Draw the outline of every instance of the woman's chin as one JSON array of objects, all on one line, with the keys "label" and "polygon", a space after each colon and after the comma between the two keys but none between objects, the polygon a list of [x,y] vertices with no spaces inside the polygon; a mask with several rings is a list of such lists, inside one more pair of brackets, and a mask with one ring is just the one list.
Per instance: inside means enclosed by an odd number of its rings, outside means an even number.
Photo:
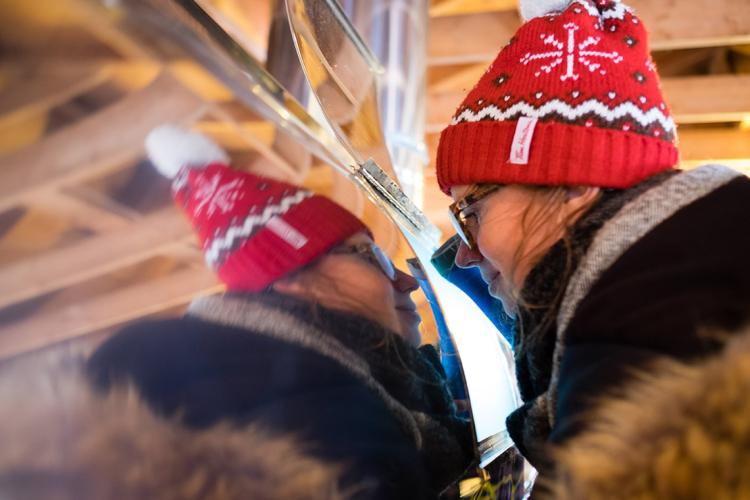
[{"label": "woman's chin", "polygon": [[421,322],[420,316],[416,312],[408,312],[402,311],[399,315],[400,336],[412,345],[419,346],[421,342],[421,334],[419,330],[419,326]]},{"label": "woman's chin", "polygon": [[504,281],[502,276],[499,272],[491,281],[488,286],[488,291],[491,296],[496,299],[500,300],[504,300],[506,295],[505,290],[505,286]]},{"label": "woman's chin", "polygon": [[506,314],[511,317],[515,317],[518,310],[517,302],[509,291],[501,274],[498,274],[492,281],[488,287],[489,293],[492,297],[500,301]]}]

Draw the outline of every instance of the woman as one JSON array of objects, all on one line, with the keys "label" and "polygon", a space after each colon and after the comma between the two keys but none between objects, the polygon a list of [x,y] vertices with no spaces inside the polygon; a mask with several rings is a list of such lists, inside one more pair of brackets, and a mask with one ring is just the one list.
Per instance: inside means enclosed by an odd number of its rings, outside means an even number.
[{"label": "woman", "polygon": [[[750,232],[743,223],[750,208],[750,180],[726,167],[708,166],[687,172],[676,171],[675,125],[661,95],[657,74],[648,52],[644,26],[628,7],[618,2],[557,0],[521,2],[526,21],[462,103],[449,126],[442,132],[436,164],[440,187],[455,200],[449,211],[463,242],[455,259],[458,266],[479,268],[491,295],[501,300],[505,311],[515,317],[517,377],[525,404],[508,418],[508,429],[519,448],[533,464],[544,469],[550,459],[549,441],[575,449],[576,439],[597,424],[589,412],[609,392],[626,390],[631,376],[665,360],[692,363],[718,352],[750,314],[750,271],[742,259],[750,250]],[[611,439],[620,430],[613,425]]]},{"label": "woman", "polygon": [[196,228],[209,264],[227,286],[226,294],[195,299],[184,318],[144,322],[125,329],[101,346],[88,361],[88,372],[100,389],[108,390],[123,381],[132,382],[145,400],[161,415],[174,416],[190,428],[207,428],[219,422],[265,428],[275,434],[291,434],[315,457],[329,463],[342,464],[341,491],[365,498],[432,498],[458,477],[472,460],[472,441],[468,423],[456,417],[455,408],[434,349],[417,350],[419,317],[410,295],[418,286],[412,277],[394,268],[392,263],[373,242],[369,231],[358,219],[332,201],[291,185],[230,169],[225,154],[204,137],[166,126],[153,132],[147,142],[148,153],[160,171],[174,177],[174,195]]}]

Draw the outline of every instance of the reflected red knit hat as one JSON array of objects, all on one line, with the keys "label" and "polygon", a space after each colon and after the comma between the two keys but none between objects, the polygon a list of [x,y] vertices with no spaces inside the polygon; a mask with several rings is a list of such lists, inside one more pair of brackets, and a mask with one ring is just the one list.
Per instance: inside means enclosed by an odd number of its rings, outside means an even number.
[{"label": "reflected red knit hat", "polygon": [[675,124],[663,97],[657,72],[649,53],[645,27],[629,7],[615,0],[521,0],[521,11],[527,21],[504,48],[457,110],[450,124],[441,134],[436,163],[439,186],[448,194],[451,186],[476,183],[556,185],[588,185],[618,188],[629,187],[654,174],[672,168],[678,161]]},{"label": "reflected red knit hat", "polygon": [[225,152],[203,135],[168,126],[162,126],[151,132],[146,141],[149,158],[162,174],[173,179],[173,196],[193,224],[203,248],[206,261],[231,291],[261,291],[278,279],[308,264],[351,236],[362,231],[370,233],[367,227],[355,216],[331,200],[293,185],[232,169]]}]

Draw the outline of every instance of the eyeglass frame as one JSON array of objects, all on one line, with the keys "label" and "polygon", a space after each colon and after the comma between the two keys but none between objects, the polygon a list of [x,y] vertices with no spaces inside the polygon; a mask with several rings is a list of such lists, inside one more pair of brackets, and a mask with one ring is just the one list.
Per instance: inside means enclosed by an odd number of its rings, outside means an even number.
[{"label": "eyeglass frame", "polygon": [[362,256],[370,263],[374,265],[392,282],[397,281],[397,271],[395,266],[391,260],[379,246],[373,242],[365,242],[357,244],[336,247],[329,252],[332,254],[357,254]]},{"label": "eyeglass frame", "polygon": [[466,210],[502,187],[502,185],[496,184],[478,184],[460,199],[448,206],[449,218],[454,229],[465,245],[471,250],[476,250],[476,242],[474,237],[468,226],[467,222],[468,216],[465,214]]}]

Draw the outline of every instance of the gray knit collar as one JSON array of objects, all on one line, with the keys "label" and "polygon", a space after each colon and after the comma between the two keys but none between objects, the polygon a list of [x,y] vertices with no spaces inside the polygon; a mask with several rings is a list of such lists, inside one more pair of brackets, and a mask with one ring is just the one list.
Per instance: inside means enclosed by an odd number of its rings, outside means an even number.
[{"label": "gray knit collar", "polygon": [[578,306],[605,271],[631,247],[648,233],[683,208],[704,197],[742,175],[742,174],[723,165],[706,165],[695,169],[683,172],[648,190],[627,204],[597,232],[591,244],[568,282],[557,316],[557,333],[553,357],[552,374],[548,394],[549,422],[554,425],[554,409],[556,405],[558,379],[560,363],[564,352],[564,338],[566,330],[575,313]]},{"label": "gray knit collar", "polygon": [[706,165],[693,170],[682,172],[651,189],[627,204],[597,233],[589,249],[569,281],[558,315],[558,338],[563,335],[578,305],[601,275],[609,267],[630,247],[651,230],[683,208],[742,175],[742,174],[723,165]]},{"label": "gray knit collar", "polygon": [[256,298],[251,295],[243,296],[215,295],[196,298],[189,306],[187,314],[203,320],[227,326],[250,330],[255,333],[300,346],[318,353],[340,364],[376,393],[386,404],[391,412],[399,419],[418,447],[422,448],[422,436],[414,416],[404,405],[392,397],[379,382],[374,379],[369,366],[360,356],[333,337],[320,330],[310,322],[303,321],[283,309]]}]

